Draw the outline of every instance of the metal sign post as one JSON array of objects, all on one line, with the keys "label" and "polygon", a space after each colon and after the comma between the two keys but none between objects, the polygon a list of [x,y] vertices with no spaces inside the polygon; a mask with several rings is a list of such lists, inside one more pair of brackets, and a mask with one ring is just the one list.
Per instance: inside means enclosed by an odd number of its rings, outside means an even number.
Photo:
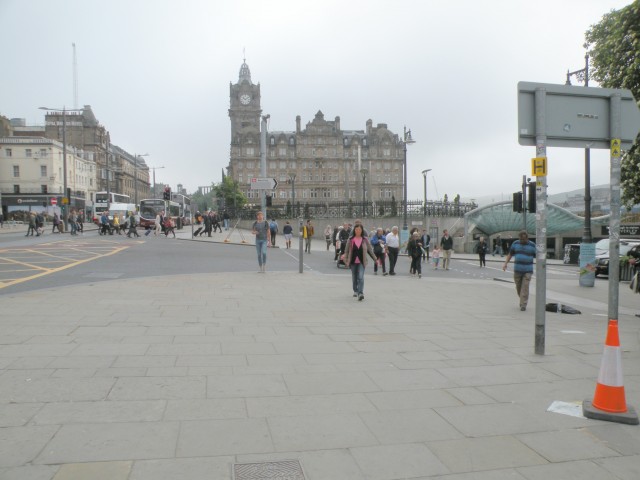
[{"label": "metal sign post", "polygon": [[303,273],[303,244],[304,240],[303,235],[303,220],[301,217],[299,220],[299,273]]},{"label": "metal sign post", "polygon": [[[519,143],[523,145],[535,145],[538,158],[546,158],[546,146],[611,149],[611,195],[610,258],[615,259],[619,257],[620,205],[620,150],[632,146],[640,128],[640,110],[631,92],[625,89],[612,89],[518,82],[518,121]],[[535,354],[544,354],[546,282],[547,184],[546,176],[536,176],[536,251],[536,325]],[[609,318],[617,321],[619,264],[615,260],[609,264]],[[580,266],[588,271],[593,265]],[[546,171],[546,159],[543,163]]]},{"label": "metal sign post", "polygon": [[[535,323],[535,353],[539,355],[545,355],[546,275],[546,257],[547,253],[546,242],[547,212],[547,181],[546,176],[536,177],[536,300]],[[536,157],[546,157],[546,89],[541,87],[535,90],[535,123],[536,145]]]},{"label": "metal sign post", "polygon": [[610,99],[611,144],[610,153],[610,216],[609,239],[609,262],[608,317],[610,321],[618,321],[619,281],[620,270],[619,253],[620,225],[620,215],[621,195],[620,191],[621,173],[620,139],[621,127],[621,95],[612,95]]}]

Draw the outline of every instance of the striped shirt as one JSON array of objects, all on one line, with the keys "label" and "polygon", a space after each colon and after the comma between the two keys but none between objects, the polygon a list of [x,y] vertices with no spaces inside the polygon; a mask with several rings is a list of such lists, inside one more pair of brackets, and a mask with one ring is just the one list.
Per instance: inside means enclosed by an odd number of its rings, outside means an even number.
[{"label": "striped shirt", "polygon": [[533,273],[533,264],[536,253],[536,246],[533,242],[529,241],[523,244],[521,241],[516,241],[511,245],[510,252],[514,259],[514,273]]}]

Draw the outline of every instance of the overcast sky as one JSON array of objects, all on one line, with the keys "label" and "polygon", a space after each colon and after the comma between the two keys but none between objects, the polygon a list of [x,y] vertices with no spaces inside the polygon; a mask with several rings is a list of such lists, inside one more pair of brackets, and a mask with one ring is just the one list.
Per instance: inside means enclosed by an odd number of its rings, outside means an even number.
[{"label": "overcast sky", "polygon": [[[584,32],[607,12],[628,5],[631,0],[413,0],[325,0],[319,1],[291,0],[0,0],[0,42],[3,46],[0,114],[10,118],[25,118],[28,124],[44,124],[44,113],[38,106],[74,108],[72,42],[76,44],[79,107],[90,104],[98,120],[110,133],[112,142],[132,153],[149,153],[147,164],[157,167],[156,180],[174,186],[181,182],[189,191],[221,180],[221,172],[230,159],[229,83],[236,83],[244,55],[254,83],[261,83],[263,114],[271,114],[269,130],[295,130],[295,115],[301,115],[303,127],[320,109],[329,121],[340,115],[343,130],[364,129],[368,118],[400,134],[406,124],[417,142],[408,148],[408,198],[421,200],[423,192],[422,170],[429,168],[428,197],[433,199],[460,194],[463,199],[486,197],[497,200],[508,200],[530,170],[535,149],[517,144],[517,82],[522,81],[564,84],[566,71],[584,68]],[[549,195],[584,187],[584,152],[578,149],[549,148]],[[609,180],[609,151],[595,149],[592,153],[592,185],[606,184]]]}]

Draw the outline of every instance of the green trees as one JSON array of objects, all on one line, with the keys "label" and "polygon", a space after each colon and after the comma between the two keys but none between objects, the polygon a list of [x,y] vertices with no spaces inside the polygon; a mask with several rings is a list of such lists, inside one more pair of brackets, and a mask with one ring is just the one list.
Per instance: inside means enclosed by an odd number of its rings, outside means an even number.
[{"label": "green trees", "polygon": [[224,203],[225,207],[229,209],[236,208],[242,208],[247,202],[245,195],[238,189],[238,183],[231,178],[233,177],[226,175],[220,183],[216,185],[212,191],[220,203]]},{"label": "green trees", "polygon": [[[631,90],[636,100],[640,100],[640,0],[636,0],[620,10],[614,10],[604,15],[599,23],[592,25],[585,35],[586,47],[590,52],[592,68],[590,76],[605,88],[623,88]],[[622,202],[629,208],[634,205],[640,203],[640,156],[639,137],[629,151],[625,153],[622,159]]]}]

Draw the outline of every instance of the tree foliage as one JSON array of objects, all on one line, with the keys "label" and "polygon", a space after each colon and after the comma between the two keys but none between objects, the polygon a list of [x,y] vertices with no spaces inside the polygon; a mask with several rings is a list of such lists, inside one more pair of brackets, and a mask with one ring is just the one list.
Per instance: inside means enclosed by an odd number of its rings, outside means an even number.
[{"label": "tree foliage", "polygon": [[[586,40],[586,46],[590,54],[592,69],[589,76],[598,81],[601,86],[608,88],[622,88],[631,90],[636,100],[640,100],[640,0],[636,0],[620,10],[614,10],[604,15],[600,22],[590,27],[585,36]],[[621,172],[622,180],[622,201],[629,208],[634,205],[640,203],[640,135],[631,149],[623,155]]]},{"label": "tree foliage", "polygon": [[223,179],[223,181],[216,185],[212,190],[216,198],[228,209],[237,208],[242,208],[247,203],[247,199],[244,194],[240,191],[238,183],[232,179],[232,177],[227,175]]}]

